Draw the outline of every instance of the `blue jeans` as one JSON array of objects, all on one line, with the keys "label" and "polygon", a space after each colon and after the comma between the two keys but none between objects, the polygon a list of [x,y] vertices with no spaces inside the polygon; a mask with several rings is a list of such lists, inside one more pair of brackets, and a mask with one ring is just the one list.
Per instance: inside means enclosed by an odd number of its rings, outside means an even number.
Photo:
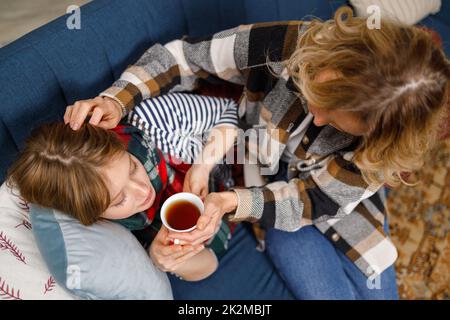
[{"label": "blue jeans", "polygon": [[380,288],[369,289],[367,282],[368,278],[360,271],[352,261],[339,250],[314,226],[306,226],[295,232],[286,232],[274,229],[269,229],[266,234],[266,246],[268,254],[283,279],[292,293],[300,300],[313,299],[340,299],[344,300],[365,299],[369,300],[382,299],[398,299],[394,266],[390,267],[380,274]]},{"label": "blue jeans", "polygon": [[[341,299],[345,300],[364,299],[370,300],[379,299],[398,299],[395,270],[393,265],[380,274],[380,284],[379,289],[369,289],[367,283],[368,279],[345,254],[339,250],[314,226],[305,226],[296,232],[286,232],[270,228],[266,233],[266,246],[268,254],[287,286],[297,299],[303,300],[308,299]],[[270,177],[272,181],[281,180],[286,180],[286,173],[287,165],[281,161],[278,175]],[[389,235],[388,224],[386,220],[385,231]]]},{"label": "blue jeans", "polygon": [[169,274],[169,278],[172,287],[175,300],[222,300],[226,299],[237,300],[293,300],[294,297],[280,277],[267,255],[256,250],[257,242],[254,237],[249,224],[245,223],[241,223],[237,227],[231,239],[229,248],[226,253],[220,260],[218,270],[206,279],[195,282],[190,282],[181,280]]}]

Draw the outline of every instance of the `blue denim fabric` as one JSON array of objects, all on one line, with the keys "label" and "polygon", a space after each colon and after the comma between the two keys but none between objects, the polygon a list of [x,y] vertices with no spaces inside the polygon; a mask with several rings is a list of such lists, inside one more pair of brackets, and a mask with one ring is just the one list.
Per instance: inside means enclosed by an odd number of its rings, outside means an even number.
[{"label": "blue denim fabric", "polygon": [[196,282],[190,282],[181,280],[169,274],[169,279],[172,286],[174,298],[178,300],[218,300],[222,299],[243,300],[293,300],[294,298],[292,294],[280,277],[267,255],[256,250],[257,242],[253,235],[249,223],[241,223],[236,229],[230,241],[230,246],[226,253],[220,260],[218,270],[206,279]]},{"label": "blue denim fabric", "polygon": [[[380,275],[378,288],[369,289],[368,279],[345,254],[339,250],[314,226],[306,226],[295,232],[286,232],[270,228],[266,233],[266,248],[269,256],[285,282],[297,299],[341,299],[345,300],[364,299],[372,300],[379,299],[398,299],[394,265],[387,269]],[[271,181],[286,180],[286,163],[280,163],[280,170],[276,176],[271,177]],[[389,234],[387,220],[385,226],[385,231]],[[369,279],[370,283],[375,285],[376,281]]]},{"label": "blue denim fabric", "polygon": [[[357,268],[355,264],[340,251],[314,226],[306,226],[295,232],[286,232],[273,229],[268,230],[266,234],[266,246],[268,254],[283,279],[296,298],[301,300],[312,299],[341,299],[345,300],[364,299],[370,300],[381,299],[398,299],[394,266],[390,267],[381,274],[379,288],[369,289],[367,277]],[[370,284],[375,284],[375,281],[369,279]]]}]

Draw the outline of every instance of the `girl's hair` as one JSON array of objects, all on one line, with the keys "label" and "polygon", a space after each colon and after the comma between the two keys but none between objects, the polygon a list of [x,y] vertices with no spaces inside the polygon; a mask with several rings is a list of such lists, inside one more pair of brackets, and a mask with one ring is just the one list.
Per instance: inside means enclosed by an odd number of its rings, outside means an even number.
[{"label": "girl's hair", "polygon": [[54,208],[70,215],[79,220],[83,225],[90,225],[99,220],[101,215],[110,205],[110,195],[103,175],[100,170],[107,165],[115,157],[127,150],[116,133],[87,124],[83,125],[78,131],[73,131],[69,126],[61,122],[57,123],[44,125],[32,131],[18,159],[8,171],[7,182],[18,189],[21,196],[27,201],[45,207]]},{"label": "girl's hair", "polygon": [[[286,63],[288,72],[307,100],[320,108],[345,110],[356,113],[367,126],[368,132],[362,138],[362,142],[352,158],[368,183],[387,183],[394,186],[404,181],[399,173],[417,171],[423,164],[425,155],[437,140],[440,122],[443,118],[446,110],[450,72],[449,62],[442,51],[434,42],[429,33],[419,28],[382,20],[379,29],[369,29],[366,24],[366,19],[353,17],[351,7],[341,7],[335,14],[334,19],[323,22],[315,20],[299,39],[294,53]],[[318,83],[313,80],[322,70],[330,70],[339,75],[338,79]]]}]

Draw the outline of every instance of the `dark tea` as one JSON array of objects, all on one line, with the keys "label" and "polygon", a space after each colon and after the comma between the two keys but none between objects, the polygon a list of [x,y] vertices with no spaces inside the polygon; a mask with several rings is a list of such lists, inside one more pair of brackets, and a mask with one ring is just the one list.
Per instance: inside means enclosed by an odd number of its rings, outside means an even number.
[{"label": "dark tea", "polygon": [[197,221],[200,216],[200,211],[197,206],[189,201],[185,200],[179,200],[175,201],[168,206],[166,210],[166,220],[168,225],[172,228],[178,230],[184,230],[189,229],[196,225]]}]

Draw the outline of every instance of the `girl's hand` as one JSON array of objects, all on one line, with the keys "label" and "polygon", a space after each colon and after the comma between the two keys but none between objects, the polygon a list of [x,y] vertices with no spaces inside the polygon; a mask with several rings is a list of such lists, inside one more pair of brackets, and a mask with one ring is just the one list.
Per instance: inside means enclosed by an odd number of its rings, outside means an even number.
[{"label": "girl's hand", "polygon": [[206,165],[200,164],[193,164],[187,172],[184,180],[183,191],[192,193],[199,196],[203,201],[207,195],[209,190],[208,183],[209,181],[210,167]]},{"label": "girl's hand", "polygon": [[235,210],[237,206],[237,196],[235,192],[231,191],[224,191],[226,192],[210,193],[205,199],[204,204],[205,210],[198,220],[196,229],[187,233],[170,232],[168,236],[170,240],[178,240],[180,244],[184,244],[188,243],[194,246],[201,244],[215,235],[219,228],[224,214]]},{"label": "girl's hand", "polygon": [[178,245],[171,245],[169,240],[167,236],[168,234],[168,230],[163,224],[160,230],[153,241],[149,250],[150,256],[154,264],[161,270],[165,272],[175,272],[178,267],[187,260],[191,258],[197,254],[204,249],[204,245],[184,245],[186,246]]},{"label": "girl's hand", "polygon": [[107,97],[97,97],[93,99],[76,101],[73,105],[68,106],[64,115],[64,120],[65,124],[70,123],[70,127],[74,130],[78,130],[84,122],[87,116],[91,116],[89,123],[96,126],[106,129],[110,129],[115,128],[120,121],[123,115],[121,105],[116,101]]}]

